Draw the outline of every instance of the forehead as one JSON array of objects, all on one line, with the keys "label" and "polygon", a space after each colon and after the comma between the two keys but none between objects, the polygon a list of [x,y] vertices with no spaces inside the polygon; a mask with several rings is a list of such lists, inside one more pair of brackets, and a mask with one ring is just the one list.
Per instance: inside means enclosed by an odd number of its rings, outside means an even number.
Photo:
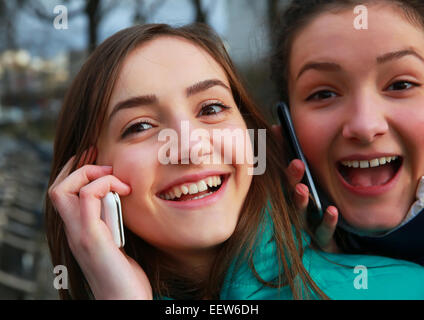
[{"label": "forehead", "polygon": [[198,81],[213,78],[218,78],[227,84],[226,75],[222,67],[217,63],[213,57],[199,46],[183,38],[168,36],[161,36],[142,45],[133,51],[125,60],[118,79],[117,89],[124,87],[132,89],[135,85],[139,91],[141,87],[145,91],[153,90],[156,91],[158,85],[165,86],[168,84],[183,85],[189,86]]},{"label": "forehead", "polygon": [[367,6],[368,12],[368,29],[357,30],[354,26],[354,20],[359,14],[355,14],[353,8],[335,12],[329,12],[321,14],[314,19],[298,34],[293,43],[290,56],[291,60],[290,70],[294,72],[293,68],[298,67],[307,60],[316,60],[330,58],[336,62],[348,59],[358,62],[371,61],[375,64],[375,58],[385,53],[413,47],[424,54],[424,34],[423,29],[408,21],[401,9],[385,4]]}]

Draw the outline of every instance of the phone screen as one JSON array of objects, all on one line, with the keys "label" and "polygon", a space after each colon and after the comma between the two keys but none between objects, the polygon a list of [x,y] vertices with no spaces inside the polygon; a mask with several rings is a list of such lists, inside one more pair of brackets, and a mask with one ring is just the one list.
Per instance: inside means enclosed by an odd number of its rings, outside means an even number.
[{"label": "phone screen", "polygon": [[278,115],[282,129],[283,139],[287,140],[288,156],[290,161],[294,159],[299,159],[305,164],[305,174],[301,182],[308,186],[312,201],[309,201],[308,208],[308,221],[314,226],[318,225],[322,220],[323,212],[321,201],[319,195],[306,159],[303,153],[295,132],[295,131],[287,104],[283,103],[279,103],[277,106]]}]

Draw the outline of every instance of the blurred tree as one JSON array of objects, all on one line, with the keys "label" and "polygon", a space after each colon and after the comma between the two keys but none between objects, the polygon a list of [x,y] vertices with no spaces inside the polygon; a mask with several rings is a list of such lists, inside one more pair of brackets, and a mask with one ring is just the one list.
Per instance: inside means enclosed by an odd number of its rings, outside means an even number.
[{"label": "blurred tree", "polygon": [[[92,52],[98,44],[99,26],[108,14],[119,6],[128,6],[132,7],[134,12],[133,21],[136,24],[146,23],[153,16],[166,0],[152,0],[148,1],[144,0],[127,0],[123,1],[109,0],[82,0],[80,6],[68,12],[68,19],[73,19],[79,16],[84,15],[88,21],[87,28],[88,41],[87,46],[88,52]],[[45,6],[45,1],[41,0],[19,0],[26,2],[34,14],[41,19],[51,23],[55,17]],[[76,3],[76,0],[62,0],[61,3],[57,0],[57,4],[61,4],[70,7],[71,3]]]},{"label": "blurred tree", "polygon": [[[81,14],[85,16],[87,20],[87,30],[88,38],[87,49],[90,53],[94,50],[98,43],[98,34],[99,26],[103,18],[114,8],[120,3],[113,0],[84,0],[81,6],[68,12],[68,19],[73,19],[81,15]],[[54,21],[55,16],[44,5],[45,1],[41,0],[21,0],[26,2],[31,11],[40,19],[50,23]],[[76,2],[72,0],[62,0],[61,2],[57,1],[57,5],[61,4],[69,7],[72,2]]]},{"label": "blurred tree", "polygon": [[280,1],[278,0],[267,0],[267,16],[269,23],[270,28],[272,31],[272,27],[275,23],[278,15],[278,6]]},{"label": "blurred tree", "polygon": [[193,6],[195,10],[195,22],[203,23],[207,23],[207,13],[205,9],[203,8],[202,4],[202,0],[191,0]]},{"label": "blurred tree", "polygon": [[287,4],[288,0],[267,0],[267,6],[266,10],[268,26],[268,30],[270,39],[272,41],[275,34],[274,29],[278,26],[279,18],[279,14],[283,6],[283,5]]},{"label": "blurred tree", "polygon": [[212,5],[216,5],[217,1],[209,1],[209,7],[205,8],[204,1],[200,0],[191,0],[191,2],[195,12],[195,15],[194,22],[203,23],[209,24],[208,17],[209,17],[212,10],[213,10]]},{"label": "blurred tree", "polygon": [[15,23],[17,15],[22,7],[26,0],[22,0],[8,1],[0,0],[0,30],[4,30],[2,39],[0,41],[0,49],[16,49],[17,46],[16,41],[16,28]]},{"label": "blurred tree", "polygon": [[88,32],[89,36],[88,51],[91,52],[94,50],[97,45],[98,41],[98,27],[101,19],[104,15],[104,12],[101,12],[101,7],[100,0],[85,0],[84,14],[86,15],[88,22]]}]

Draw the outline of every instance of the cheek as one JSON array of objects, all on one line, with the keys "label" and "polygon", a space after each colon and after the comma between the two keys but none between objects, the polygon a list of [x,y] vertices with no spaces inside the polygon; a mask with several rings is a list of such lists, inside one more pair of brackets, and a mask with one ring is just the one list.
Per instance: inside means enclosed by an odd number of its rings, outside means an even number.
[{"label": "cheek", "polygon": [[412,143],[415,147],[420,148],[424,148],[424,101],[419,105],[415,105],[413,110],[406,110],[400,111],[394,115],[393,119],[395,124],[399,127],[399,132],[405,132],[409,136]]},{"label": "cheek", "polygon": [[149,185],[153,182],[153,177],[155,173],[155,169],[158,163],[157,154],[154,150],[154,147],[150,148],[134,145],[132,148],[131,146],[116,150],[115,156],[112,159],[113,173],[117,178],[130,185],[133,191],[137,191],[146,190]]},{"label": "cheek", "polygon": [[[154,146],[133,144],[133,146],[128,146],[117,152],[115,156],[112,160],[113,170],[113,174],[119,179],[131,187],[131,193],[122,200],[122,206],[125,225],[137,234],[144,234],[146,221],[153,209],[152,198],[154,197],[152,187],[159,173],[159,163],[157,157],[157,151]],[[147,213],[140,216],[140,212]]]},{"label": "cheek", "polygon": [[[220,165],[232,165],[234,172],[234,177],[236,185],[235,190],[236,194],[234,195],[242,204],[252,181],[252,177],[255,172],[253,169],[253,164],[256,160],[257,164],[263,166],[265,171],[266,163],[266,159],[262,162],[259,156],[262,152],[264,157],[266,157],[266,150],[262,150],[260,148],[266,149],[265,141],[261,144],[257,142],[258,146],[258,159],[254,159],[253,146],[254,136],[250,137],[249,133],[243,119],[240,116],[240,119],[232,122],[228,122],[222,127],[217,129],[213,135],[212,133],[212,141],[214,149],[214,153],[220,156],[221,161]],[[259,132],[251,130],[251,133],[254,133],[257,138]],[[221,134],[216,135],[217,131]]]},{"label": "cheek", "polygon": [[293,113],[293,123],[295,127],[296,133],[303,152],[309,163],[316,171],[325,161],[329,154],[330,143],[332,134],[331,129],[323,121],[317,120],[317,117],[309,113],[299,113]]},{"label": "cheek", "polygon": [[222,164],[247,165],[253,161],[253,157],[252,144],[246,127],[243,123],[235,122],[233,123],[226,123],[225,127],[217,128],[210,131],[211,138],[211,142],[214,150],[214,154],[220,157]]},{"label": "cheek", "polygon": [[[413,173],[420,176],[424,175],[424,152],[421,151],[424,150],[424,108],[414,108],[414,111],[406,111],[400,112],[394,115],[392,125],[400,137],[401,142],[404,146],[406,157],[411,159],[411,165]],[[420,112],[413,112],[416,110],[423,110]],[[408,162],[404,163],[408,165]]]}]

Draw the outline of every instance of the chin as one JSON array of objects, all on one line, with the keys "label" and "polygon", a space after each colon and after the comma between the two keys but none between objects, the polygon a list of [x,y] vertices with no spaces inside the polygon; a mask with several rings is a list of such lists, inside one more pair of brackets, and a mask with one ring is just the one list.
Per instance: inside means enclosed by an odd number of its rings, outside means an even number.
[{"label": "chin", "polygon": [[185,250],[199,250],[212,249],[221,245],[232,236],[233,232],[234,231],[230,230],[224,232],[220,230],[218,231],[213,230],[209,230],[208,234],[201,234],[194,232],[189,235],[184,235],[177,240],[180,244],[180,247],[184,247]]},{"label": "chin", "polygon": [[397,227],[404,219],[405,215],[399,215],[399,212],[394,212],[390,210],[380,210],[376,211],[369,209],[368,210],[365,208],[359,212],[350,210],[345,210],[343,216],[347,223],[359,231],[368,232],[385,232]]}]

